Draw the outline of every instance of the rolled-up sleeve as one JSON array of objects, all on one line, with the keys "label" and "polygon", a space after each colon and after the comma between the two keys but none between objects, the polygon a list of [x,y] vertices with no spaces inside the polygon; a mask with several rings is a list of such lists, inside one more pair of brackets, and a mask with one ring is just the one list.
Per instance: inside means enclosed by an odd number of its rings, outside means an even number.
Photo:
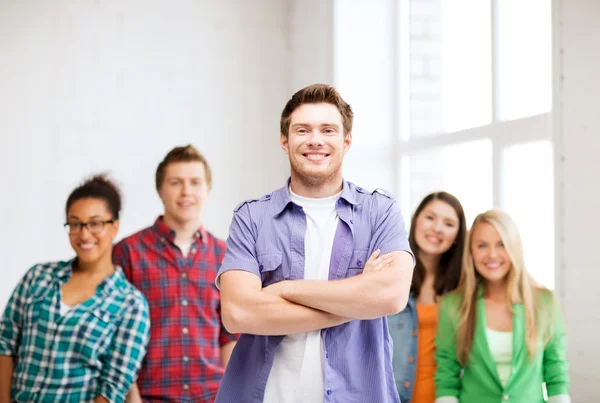
[{"label": "rolled-up sleeve", "polygon": [[376,193],[374,195],[372,213],[375,217],[375,223],[372,241],[371,250],[380,249],[382,254],[389,253],[395,251],[405,251],[409,253],[413,256],[413,265],[415,260],[408,241],[408,237],[403,217],[400,209],[396,201],[386,196]]},{"label": "rolled-up sleeve", "polygon": [[101,395],[112,403],[123,402],[132,384],[137,377],[144,357],[149,339],[150,324],[148,303],[141,294],[136,293],[136,298],[132,299],[129,307],[122,318],[115,333],[110,347],[102,359],[103,364],[99,381],[97,395]]},{"label": "rolled-up sleeve", "polygon": [[243,270],[254,274],[260,278],[259,264],[256,257],[255,236],[249,208],[247,203],[236,209],[230,226],[228,238],[226,242],[226,253],[218,273],[216,280],[216,285],[219,289],[219,280],[221,275],[225,272],[232,270]]},{"label": "rolled-up sleeve", "polygon": [[543,371],[544,379],[549,397],[561,395],[568,395],[569,391],[569,383],[568,364],[566,355],[567,351],[566,334],[562,311],[557,299],[552,294],[546,303],[551,304],[553,323],[553,335],[545,347],[543,355]]},{"label": "rolled-up sleeve", "polygon": [[15,288],[10,298],[0,321],[0,355],[5,356],[16,356],[22,335],[23,325],[27,295],[27,291],[32,280],[36,272],[36,267],[32,267],[28,272],[20,281]]}]

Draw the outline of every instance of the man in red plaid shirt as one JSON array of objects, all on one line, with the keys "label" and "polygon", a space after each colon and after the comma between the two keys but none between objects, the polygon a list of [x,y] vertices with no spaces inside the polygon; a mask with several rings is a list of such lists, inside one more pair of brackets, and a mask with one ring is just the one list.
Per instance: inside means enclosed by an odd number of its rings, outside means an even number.
[{"label": "man in red plaid shirt", "polygon": [[140,393],[133,387],[128,401],[135,402],[140,396],[144,402],[213,402],[236,339],[234,335],[228,333],[223,326],[220,313],[220,295],[213,283],[225,253],[225,243],[206,231],[201,223],[201,212],[211,186],[211,171],[204,157],[193,146],[189,145],[172,149],[159,165],[156,172],[156,188],[164,206],[164,215],[157,218],[154,225],[124,239],[115,246],[113,257],[114,263],[120,265],[129,281],[145,294],[150,307],[151,325],[150,343],[137,383]]}]

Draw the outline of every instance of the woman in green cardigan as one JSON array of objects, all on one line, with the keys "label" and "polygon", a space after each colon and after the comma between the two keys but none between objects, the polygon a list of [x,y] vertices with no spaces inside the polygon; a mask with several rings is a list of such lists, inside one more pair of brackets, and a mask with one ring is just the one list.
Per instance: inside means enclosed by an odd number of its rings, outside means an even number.
[{"label": "woman in green cardigan", "polygon": [[438,368],[436,374],[436,403],[497,403],[501,402],[532,403],[544,403],[544,383],[550,403],[570,403],[569,384],[564,323],[559,305],[551,291],[536,284],[524,266],[521,239],[515,224],[507,214],[498,210],[491,210],[477,216],[468,234],[463,255],[463,268],[458,288],[443,298],[440,304],[436,346],[436,357]]}]

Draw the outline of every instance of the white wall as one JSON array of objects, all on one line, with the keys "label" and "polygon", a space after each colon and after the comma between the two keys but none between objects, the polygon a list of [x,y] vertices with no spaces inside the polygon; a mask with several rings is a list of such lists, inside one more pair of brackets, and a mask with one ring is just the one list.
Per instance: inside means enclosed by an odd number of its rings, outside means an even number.
[{"label": "white wall", "polygon": [[[37,262],[71,258],[72,252],[62,226],[64,219],[64,203],[68,194],[86,175],[107,170],[121,184],[125,195],[120,236],[124,236],[152,223],[162,208],[154,189],[154,170],[169,148],[193,142],[207,157],[214,171],[214,187],[204,215],[206,227],[220,237],[226,237],[233,207],[243,199],[262,194],[282,184],[290,171],[278,144],[279,114],[291,92],[292,74],[289,69],[294,47],[310,48],[310,41],[299,39],[290,44],[291,2],[266,0],[241,1],[229,0],[127,1],[61,1],[45,2],[26,0],[0,2],[0,168],[2,183],[0,209],[5,230],[0,233],[0,248],[3,260],[0,288],[0,307],[4,306],[13,287],[28,267]],[[303,83],[319,76],[319,72],[303,76]],[[302,71],[302,62],[295,68]]]},{"label": "white wall", "polygon": [[558,247],[558,269],[557,288],[560,292],[567,323],[567,327],[573,398],[575,403],[597,403],[600,399],[600,373],[597,366],[600,361],[600,301],[599,294],[600,272],[599,237],[600,219],[600,172],[598,159],[600,154],[600,120],[599,115],[600,81],[600,3],[596,0],[555,0],[555,70],[554,129],[556,174],[557,178],[556,196]]}]

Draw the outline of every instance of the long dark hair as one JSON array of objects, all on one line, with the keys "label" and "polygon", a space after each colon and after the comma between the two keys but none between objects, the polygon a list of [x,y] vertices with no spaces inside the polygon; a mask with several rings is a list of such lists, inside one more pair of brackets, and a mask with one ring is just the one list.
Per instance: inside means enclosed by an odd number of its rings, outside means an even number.
[{"label": "long dark hair", "polygon": [[434,285],[436,296],[440,296],[457,288],[460,279],[463,250],[467,232],[465,215],[462,205],[456,197],[449,193],[441,191],[429,194],[421,201],[412,217],[409,235],[409,240],[410,246],[416,258],[416,264],[413,275],[411,287],[411,292],[414,298],[418,298],[425,276],[425,269],[419,258],[419,249],[415,237],[416,222],[418,217],[426,206],[437,199],[450,205],[455,211],[458,217],[459,227],[455,242],[451,245],[450,249],[443,254],[435,276]]}]

